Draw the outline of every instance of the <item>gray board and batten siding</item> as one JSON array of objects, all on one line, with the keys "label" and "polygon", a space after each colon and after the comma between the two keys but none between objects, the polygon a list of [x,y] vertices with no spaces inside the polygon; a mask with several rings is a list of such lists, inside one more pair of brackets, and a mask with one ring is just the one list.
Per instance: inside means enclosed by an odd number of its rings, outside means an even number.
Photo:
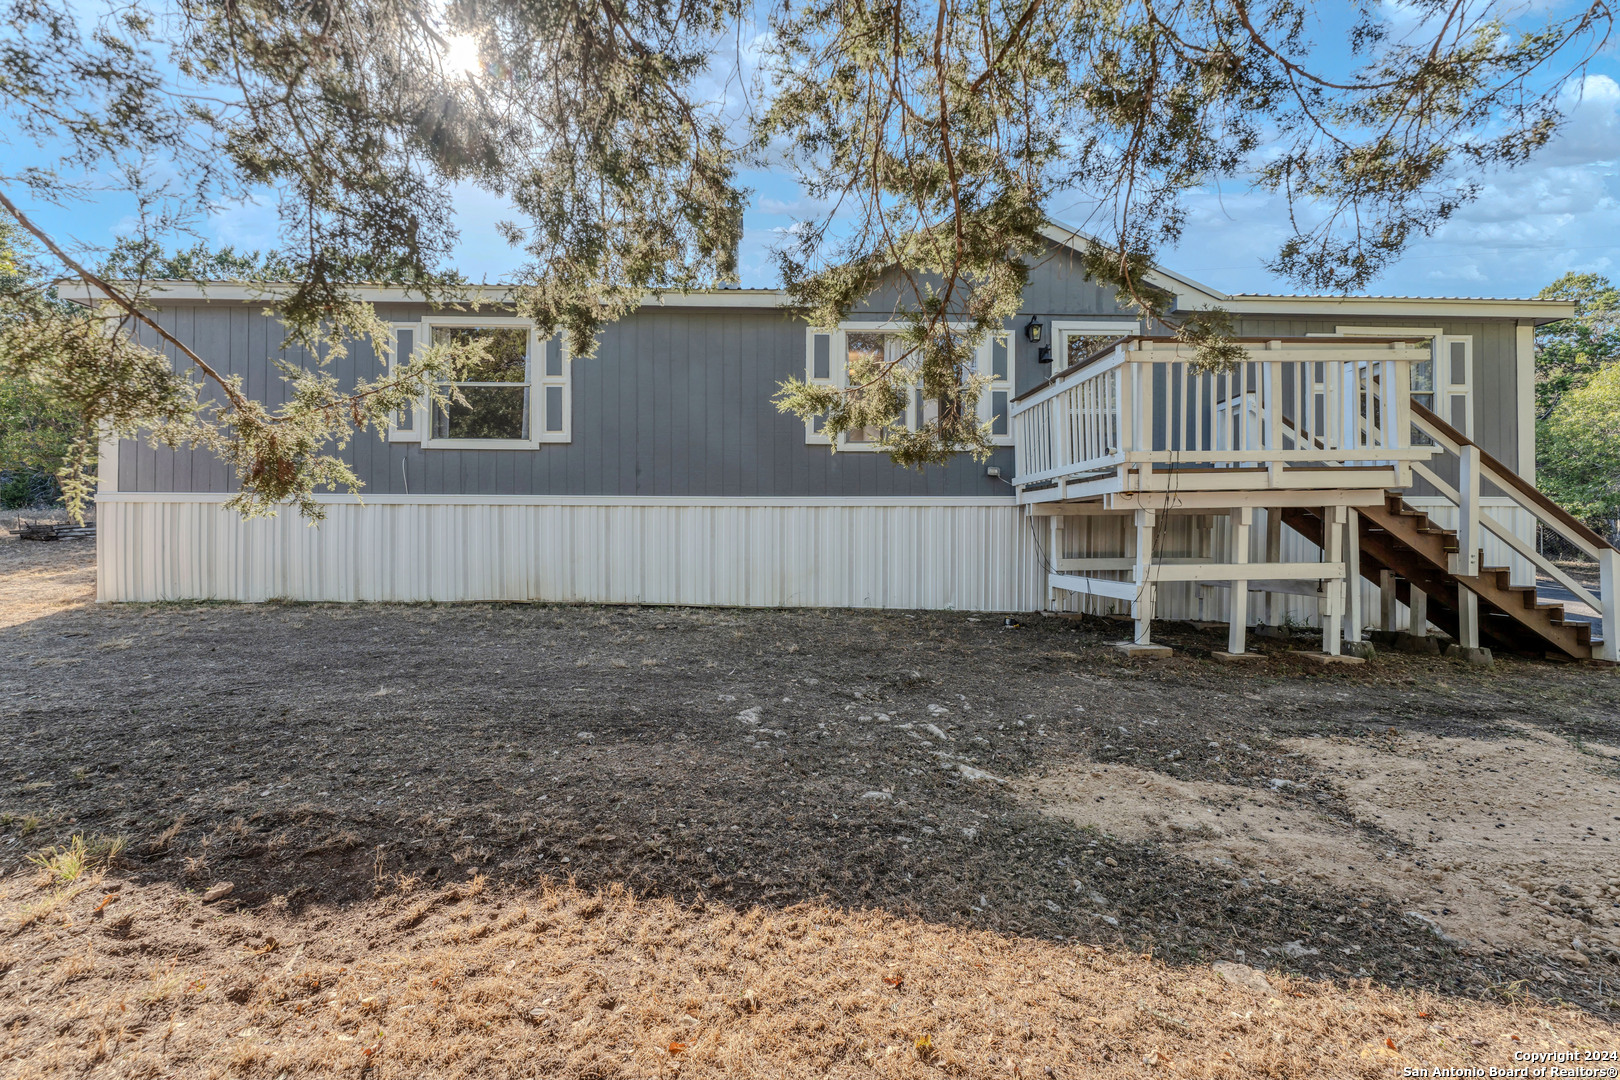
[{"label": "gray board and batten siding", "polygon": [[[805,376],[807,327],[778,310],[744,307],[667,307],[651,304],[603,329],[596,356],[572,361],[571,441],[526,449],[426,449],[416,443],[383,441],[371,432],[357,434],[341,454],[363,482],[362,495],[873,498],[892,497],[1010,497],[1014,463],[1012,447],[1000,447],[982,464],[963,454],[951,464],[915,470],[896,466],[881,452],[839,452],[806,442],[802,420],[778,411],[772,399],[785,378]],[[277,407],[288,397],[274,358],[304,366],[310,358],[296,349],[280,354],[282,327],[257,301],[168,302],[155,312],[162,326],[227,374],[241,375],[248,395]],[[205,450],[177,450],[126,439],[119,447],[118,486],[124,492],[229,492],[235,487],[229,468]],[[1043,318],[1121,316],[1122,333],[1137,326],[1111,292],[1087,280],[1070,254],[1058,250],[1033,268],[1024,309]],[[1051,373],[1019,332],[1027,315],[1008,322],[1016,387],[1026,389]],[[359,342],[329,368],[343,386],[383,371],[368,343]],[[379,316],[399,323],[448,313],[420,304],[378,304]],[[883,320],[894,307],[876,296],[851,315],[851,321]],[[1000,467],[1001,479],[986,475],[988,466]]]},{"label": "gray board and batten siding", "polygon": [[[424,448],[417,443],[384,442],[371,432],[357,434],[340,454],[362,480],[362,495],[521,495],[681,497],[789,497],[1002,496],[1012,492],[1001,480],[986,475],[986,465],[997,465],[1009,480],[1014,472],[1012,449],[1001,448],[983,465],[967,458],[921,471],[899,468],[881,453],[829,451],[826,446],[806,445],[803,421],[777,410],[772,400],[782,380],[804,372],[807,335],[804,325],[772,310],[649,307],[607,326],[600,336],[597,356],[572,361],[571,441],[524,449]],[[249,393],[279,405],[286,393],[266,357],[274,351],[281,326],[250,302],[170,305],[158,310],[164,328],[230,373],[244,375]],[[230,469],[205,450],[179,450],[126,439],[119,448],[120,490],[144,492],[227,492],[233,487]],[[368,344],[357,344],[330,368],[344,386],[359,375],[376,378],[383,370]],[[429,313],[424,305],[378,305],[379,314],[392,321],[412,321]]]},{"label": "gray board and batten siding", "polygon": [[[963,456],[946,466],[913,470],[897,467],[882,453],[840,452],[806,442],[802,422],[777,410],[772,400],[782,380],[806,375],[807,327],[776,309],[726,305],[723,293],[712,307],[648,305],[602,331],[597,356],[572,362],[571,441],[526,449],[424,449],[419,443],[382,441],[373,433],[358,433],[341,454],[363,481],[363,494],[782,498],[995,497],[1012,494],[1004,480],[986,476],[986,465],[998,466],[1004,479],[1015,476],[1013,450],[1001,446],[985,464]],[[1474,340],[1476,440],[1497,459],[1521,465],[1515,319],[1362,316],[1280,317],[1247,314],[1235,319],[1238,334],[1257,337],[1334,333],[1338,325],[1432,327]],[[286,388],[272,360],[308,364],[307,355],[279,352],[282,328],[258,301],[187,301],[166,302],[156,313],[165,328],[228,373],[242,375],[248,395],[276,406],[285,401]],[[1032,270],[1021,314],[1007,322],[1016,396],[1053,374],[1021,332],[1029,317],[1117,320],[1124,334],[1140,325],[1112,290],[1087,279],[1073,250],[1055,244]],[[170,449],[125,439],[119,448],[118,483],[123,492],[229,492],[234,485],[230,470],[207,451]],[[343,385],[382,372],[368,344],[358,343],[330,368]],[[882,289],[850,315],[850,322],[882,321],[894,313],[895,295]],[[416,321],[432,310],[419,304],[378,304],[379,315],[396,322]]]}]

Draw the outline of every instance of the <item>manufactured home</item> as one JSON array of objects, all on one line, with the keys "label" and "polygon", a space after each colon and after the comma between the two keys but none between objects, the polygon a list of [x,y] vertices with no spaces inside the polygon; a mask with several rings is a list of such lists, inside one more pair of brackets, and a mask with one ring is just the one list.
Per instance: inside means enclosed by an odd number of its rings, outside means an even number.
[{"label": "manufactured home", "polygon": [[[97,499],[100,600],[515,601],[1113,613],[1134,616],[1134,642],[1149,643],[1155,617],[1229,622],[1233,654],[1245,650],[1245,627],[1289,621],[1319,626],[1327,654],[1371,628],[1445,631],[1465,646],[1615,659],[1615,551],[1535,490],[1533,328],[1574,314],[1571,303],[1537,300],[1227,294],[1162,268],[1152,278],[1182,312],[1217,306],[1231,313],[1248,358],[1229,372],[1199,371],[1184,348],[1083,274],[1071,232],[1053,228],[1015,319],[978,349],[977,366],[990,383],[979,408],[996,446],[992,457],[915,470],[897,467],[859,431],[834,448],[817,425],[778,411],[771,398],[790,375],[837,386],[852,355],[894,348],[892,307],[876,296],[837,327],[809,327],[789,316],[777,291],[733,289],[655,297],[602,332],[596,357],[573,360],[555,335],[501,310],[499,290],[476,314],[424,304],[400,288],[361,289],[396,330],[390,356],[357,347],[334,368],[341,379],[373,374],[444,335],[485,336],[491,361],[460,389],[467,404],[402,412],[383,439],[360,437],[344,453],[365,486],[360,495],[324,494],[326,521],[313,528],[294,512],[248,521],[223,508],[233,477],[212,455],[130,439],[104,446]],[[285,393],[274,363],[288,359],[263,286],[170,283],[156,289],[154,313],[168,331],[274,405]],[[1552,530],[1597,560],[1605,575],[1596,593],[1538,554],[1537,530]],[[1576,596],[1587,621],[1537,597],[1537,575]],[[917,395],[905,422],[924,423],[931,404]]]}]

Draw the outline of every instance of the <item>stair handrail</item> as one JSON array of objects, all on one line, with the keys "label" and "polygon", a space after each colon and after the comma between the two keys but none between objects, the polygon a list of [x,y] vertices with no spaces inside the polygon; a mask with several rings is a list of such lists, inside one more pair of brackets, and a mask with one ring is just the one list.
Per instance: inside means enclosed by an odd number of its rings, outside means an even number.
[{"label": "stair handrail", "polygon": [[[1459,576],[1477,577],[1481,530],[1485,528],[1598,612],[1602,628],[1601,659],[1620,662],[1620,580],[1620,551],[1534,486],[1428,408],[1415,400],[1409,403],[1413,425],[1460,461],[1459,487],[1454,489],[1419,462],[1413,469],[1459,509],[1457,564],[1450,569]],[[1490,515],[1481,513],[1480,480],[1488,480],[1539,521],[1564,537],[1599,563],[1600,585],[1596,596]]]},{"label": "stair handrail", "polygon": [[1504,489],[1511,488],[1535,504],[1542,511],[1537,516],[1551,519],[1548,523],[1568,531],[1570,538],[1593,558],[1599,558],[1602,551],[1618,550],[1600,535],[1560,506],[1553,500],[1425,406],[1414,400],[1411,404],[1413,418],[1426,422],[1417,426],[1432,438],[1439,436],[1458,447],[1478,447],[1483,469],[1489,474],[1491,482]]}]

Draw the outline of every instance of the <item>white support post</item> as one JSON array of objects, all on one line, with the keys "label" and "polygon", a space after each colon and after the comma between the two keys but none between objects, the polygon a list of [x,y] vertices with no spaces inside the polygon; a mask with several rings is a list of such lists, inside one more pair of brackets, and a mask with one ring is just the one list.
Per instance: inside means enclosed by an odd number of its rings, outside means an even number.
[{"label": "white support post", "polygon": [[[1281,561],[1281,510],[1277,507],[1267,507],[1266,512],[1265,557],[1267,563],[1277,563]],[[1282,605],[1286,602],[1279,594],[1273,592],[1268,594],[1266,619],[1267,625],[1275,627],[1281,624],[1280,614]],[[1278,447],[1282,441],[1278,436]]]},{"label": "white support post", "polygon": [[1599,652],[1599,659],[1620,663],[1620,551],[1611,550],[1601,550],[1599,559],[1600,579],[1600,599],[1602,603],[1602,643]]},{"label": "white support post", "polygon": [[1481,544],[1480,505],[1481,460],[1479,446],[1469,444],[1461,447],[1459,455],[1459,515],[1457,532],[1459,551],[1452,561],[1451,571],[1454,575],[1473,577],[1479,574],[1479,549]]},{"label": "white support post", "polygon": [[[1055,568],[1064,556],[1064,545],[1065,541],[1062,515],[1053,515],[1048,520],[1048,551],[1047,560]],[[1048,610],[1058,610],[1060,605],[1059,589],[1048,586]]]},{"label": "white support post", "polygon": [[1156,522],[1157,510],[1136,510],[1135,515],[1135,530],[1136,540],[1134,578],[1136,589],[1136,598],[1133,604],[1134,630],[1134,642],[1139,645],[1149,644],[1151,640],[1151,623],[1154,612],[1156,596],[1156,586],[1151,582],[1154,532]]},{"label": "white support post", "polygon": [[[1194,517],[1195,538],[1197,557],[1206,562],[1214,562],[1213,547],[1214,516],[1201,514]],[[1198,583],[1197,588],[1197,612],[1199,621],[1208,620],[1213,606],[1213,585]]]},{"label": "white support post", "polygon": [[[1126,366],[1115,373],[1114,384],[1116,418],[1119,446],[1109,450],[1126,454],[1134,448],[1134,417],[1135,399],[1131,366]],[[1116,345],[1116,356],[1120,350]]]},{"label": "white support post", "polygon": [[1364,627],[1363,618],[1360,561],[1361,550],[1359,540],[1359,512],[1350,508],[1347,513],[1346,530],[1346,559],[1347,618],[1346,639],[1355,642],[1361,641]]},{"label": "white support post", "polygon": [[1380,571],[1381,628],[1388,633],[1400,630],[1399,621],[1399,608],[1397,590],[1397,576],[1388,569]]},{"label": "white support post", "polygon": [[1479,620],[1477,595],[1460,583],[1457,587],[1458,595],[1458,610],[1459,624],[1458,645],[1465,649],[1479,649]]},{"label": "white support post", "polygon": [[1323,632],[1323,652],[1329,655],[1339,655],[1341,651],[1342,622],[1344,607],[1345,581],[1343,573],[1346,508],[1342,506],[1326,507],[1322,510],[1324,540],[1322,562],[1339,564],[1341,568],[1340,577],[1323,580],[1322,628]]},{"label": "white support post", "polygon": [[[1248,613],[1248,581],[1232,581],[1230,585],[1230,601],[1228,653],[1241,654],[1246,651],[1246,628]],[[1250,556],[1250,537],[1254,511],[1252,507],[1239,507],[1234,510],[1230,519],[1231,552],[1229,558],[1232,563],[1248,563]]]},{"label": "white support post", "polygon": [[1410,588],[1409,619],[1409,633],[1415,637],[1422,637],[1427,636],[1427,617],[1428,595],[1414,584]]}]

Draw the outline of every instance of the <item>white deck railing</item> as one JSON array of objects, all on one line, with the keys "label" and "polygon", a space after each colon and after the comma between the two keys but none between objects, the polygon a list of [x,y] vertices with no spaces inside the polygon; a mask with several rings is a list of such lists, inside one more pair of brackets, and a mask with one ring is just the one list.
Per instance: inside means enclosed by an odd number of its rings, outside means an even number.
[{"label": "white deck railing", "polygon": [[1384,464],[1426,459],[1434,449],[1410,445],[1410,365],[1430,358],[1427,343],[1392,339],[1278,339],[1245,343],[1251,358],[1225,371],[1202,370],[1192,364],[1192,348],[1168,339],[1134,338],[1117,345],[1112,353],[1056,375],[1050,383],[1016,401],[1010,410],[1017,451],[1019,485],[1102,473],[1130,464],[1219,467]]}]

